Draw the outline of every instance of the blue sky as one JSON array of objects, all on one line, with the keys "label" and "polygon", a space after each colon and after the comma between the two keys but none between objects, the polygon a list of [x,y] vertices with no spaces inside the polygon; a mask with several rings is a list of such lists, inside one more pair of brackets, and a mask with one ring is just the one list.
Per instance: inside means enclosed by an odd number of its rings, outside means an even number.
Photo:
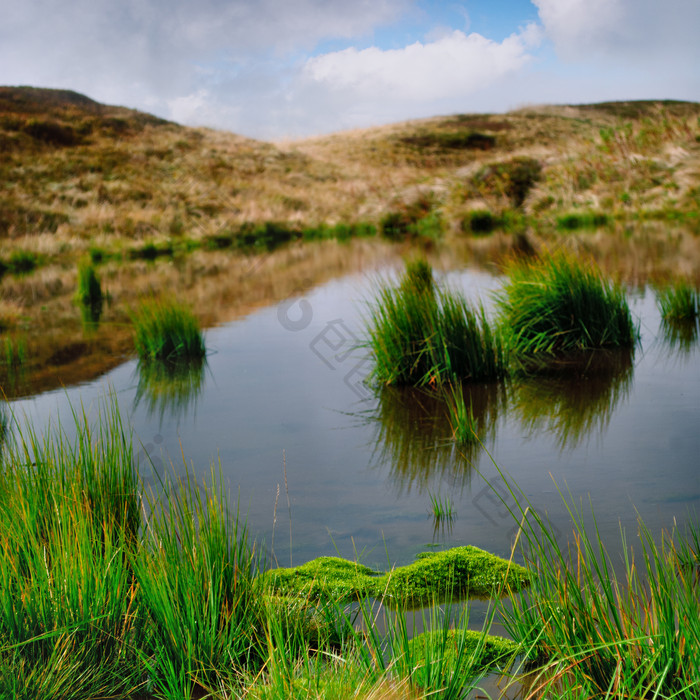
[{"label": "blue sky", "polygon": [[530,104],[587,102],[615,99],[700,99],[700,0],[395,0],[55,0],[0,0],[0,84],[71,88],[104,102],[138,108],[187,124],[212,126],[263,139],[291,138],[414,118],[459,112],[500,112]]}]

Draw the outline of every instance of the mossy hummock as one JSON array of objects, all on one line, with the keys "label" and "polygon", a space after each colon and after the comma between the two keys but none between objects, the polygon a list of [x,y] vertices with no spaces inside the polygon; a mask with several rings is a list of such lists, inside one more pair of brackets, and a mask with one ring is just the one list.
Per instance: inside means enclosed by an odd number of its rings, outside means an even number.
[{"label": "mossy hummock", "polygon": [[510,589],[518,591],[530,583],[529,573],[523,567],[473,546],[462,546],[439,552],[420,553],[414,563],[384,573],[380,573],[360,564],[336,557],[320,557],[298,567],[274,569],[264,574],[273,589],[286,594],[296,593],[311,598],[323,598],[343,601],[369,597],[423,603],[448,598],[486,598],[503,595]]}]

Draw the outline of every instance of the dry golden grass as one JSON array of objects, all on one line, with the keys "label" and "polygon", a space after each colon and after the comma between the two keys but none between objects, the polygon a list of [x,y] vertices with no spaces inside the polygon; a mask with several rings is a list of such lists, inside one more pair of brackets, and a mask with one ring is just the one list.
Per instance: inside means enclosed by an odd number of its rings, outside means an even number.
[{"label": "dry golden grass", "polygon": [[[27,334],[27,355],[47,386],[102,370],[132,350],[126,312],[139,296],[166,289],[188,297],[205,325],[223,322],[260,305],[280,300],[308,281],[315,282],[402,254],[411,241],[356,240],[349,244],[293,242],[273,252],[258,249],[254,255],[234,251],[243,227],[275,222],[298,236],[308,227],[359,222],[380,226],[384,216],[419,209],[441,221],[442,238],[424,240],[437,266],[449,267],[455,259],[493,265],[514,252],[564,245],[590,253],[615,277],[634,283],[681,274],[697,282],[700,275],[700,105],[691,103],[612,103],[603,105],[530,108],[500,115],[459,115],[420,120],[280,144],[265,143],[219,131],[186,128],[126,109],[108,107],[64,91],[0,88],[0,179],[0,261],[12,271],[11,257],[19,251],[36,258],[38,269],[24,277],[6,273],[0,282],[0,301],[14,331]],[[73,297],[78,263],[91,254],[112,302],[104,307],[101,328],[85,337]],[[488,236],[471,235],[469,221],[474,210],[489,211],[499,223]],[[602,213],[605,224],[591,230],[586,223]],[[139,258],[148,253],[163,258],[152,264]],[[568,215],[570,229],[562,230],[561,218]],[[210,250],[220,244],[231,249]]]}]

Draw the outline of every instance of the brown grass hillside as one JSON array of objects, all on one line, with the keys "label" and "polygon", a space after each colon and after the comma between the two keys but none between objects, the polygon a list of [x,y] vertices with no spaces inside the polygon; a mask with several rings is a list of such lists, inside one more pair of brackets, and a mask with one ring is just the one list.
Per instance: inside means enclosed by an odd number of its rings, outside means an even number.
[{"label": "brown grass hillside", "polygon": [[[219,131],[188,128],[126,108],[106,106],[71,91],[0,86],[0,322],[5,342],[24,342],[32,379],[3,387],[12,394],[80,379],[110,366],[131,350],[128,311],[140,295],[167,290],[190,301],[205,324],[226,320],[254,306],[280,299],[307,284],[399,254],[408,246],[421,245],[438,257],[494,261],[515,248],[528,251],[565,244],[588,251],[614,274],[636,284],[655,276],[686,276],[700,283],[700,104],[676,102],[624,102],[593,105],[529,108],[505,114],[451,115],[279,144],[266,143]],[[110,297],[98,328],[87,333],[74,301],[78,263],[94,265]]]}]

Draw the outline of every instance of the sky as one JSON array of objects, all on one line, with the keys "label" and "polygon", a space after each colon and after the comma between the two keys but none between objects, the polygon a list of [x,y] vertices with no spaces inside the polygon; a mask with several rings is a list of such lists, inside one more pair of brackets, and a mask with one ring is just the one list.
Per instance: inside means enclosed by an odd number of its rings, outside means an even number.
[{"label": "sky", "polygon": [[0,0],[0,84],[73,89],[101,102],[140,109],[184,124],[219,128],[260,139],[282,140],[425,117],[458,113],[501,112],[529,105],[591,102],[624,99],[700,99],[700,0],[60,0]]}]

